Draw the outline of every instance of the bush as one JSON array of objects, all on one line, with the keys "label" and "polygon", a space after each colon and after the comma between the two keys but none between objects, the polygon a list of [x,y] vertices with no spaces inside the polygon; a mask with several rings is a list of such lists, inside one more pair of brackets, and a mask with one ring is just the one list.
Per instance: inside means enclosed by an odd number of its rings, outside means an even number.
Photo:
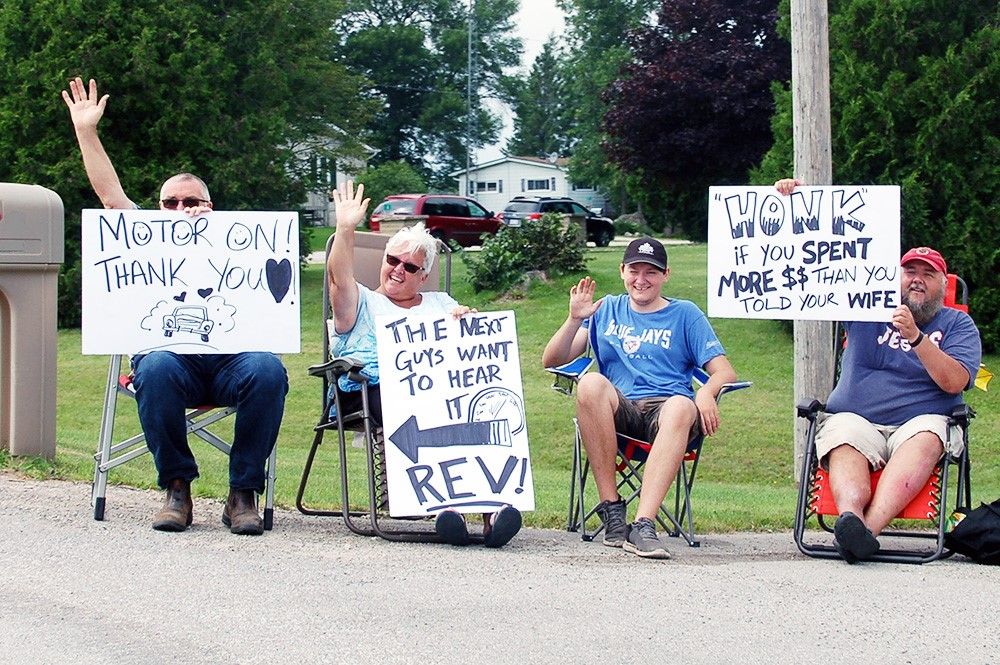
[{"label": "bush", "polygon": [[427,191],[427,187],[421,176],[413,167],[403,160],[385,162],[375,167],[371,167],[356,176],[356,182],[364,184],[366,197],[371,198],[372,210],[388,196],[403,193],[422,193]]},{"label": "bush", "polygon": [[478,256],[463,252],[463,261],[467,264],[472,285],[476,292],[487,290],[503,291],[512,287],[529,271],[543,271],[550,276],[580,272],[587,268],[583,255],[585,245],[580,241],[575,227],[564,228],[562,215],[546,212],[538,222],[530,222],[520,227],[503,227],[493,236],[486,239]]},{"label": "bush", "polygon": [[641,234],[648,235],[654,235],[641,212],[621,215],[614,220],[614,225],[616,236],[620,237],[628,235],[637,235]]}]

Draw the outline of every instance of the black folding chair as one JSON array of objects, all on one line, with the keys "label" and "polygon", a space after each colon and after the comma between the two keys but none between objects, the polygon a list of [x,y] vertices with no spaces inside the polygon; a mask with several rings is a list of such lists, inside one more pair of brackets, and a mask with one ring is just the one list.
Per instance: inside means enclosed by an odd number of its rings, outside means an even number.
[{"label": "black folding chair", "polygon": [[[323,362],[308,369],[309,373],[322,379],[322,409],[312,444],[306,460],[296,499],[296,507],[305,515],[342,517],[350,530],[360,535],[381,537],[392,541],[441,542],[437,534],[426,526],[426,518],[402,519],[392,518],[387,514],[388,494],[385,469],[385,446],[381,425],[374,420],[369,407],[367,390],[368,380],[361,372],[363,365],[351,358],[330,358],[327,322],[331,316],[328,280],[324,279],[322,346]],[[327,432],[336,432],[339,449],[339,472],[341,508],[333,510],[308,507],[304,498],[318,451]],[[365,484],[367,497],[365,510],[351,510],[351,457],[347,440],[349,432],[359,433],[364,450]],[[355,263],[359,266],[381,265],[385,243],[390,236],[357,233]],[[343,375],[362,385],[362,409],[347,413],[342,410],[340,390],[329,391]],[[445,291],[451,291],[451,249],[444,243],[439,242],[439,259],[431,270],[427,284],[438,285],[442,256],[445,267]],[[378,273],[370,271],[365,275],[355,275],[360,282],[373,289],[378,287]],[[331,252],[333,236],[326,245],[326,257]],[[470,534],[471,542],[481,542],[481,536]],[[329,417],[331,404],[335,406],[336,417]]]}]

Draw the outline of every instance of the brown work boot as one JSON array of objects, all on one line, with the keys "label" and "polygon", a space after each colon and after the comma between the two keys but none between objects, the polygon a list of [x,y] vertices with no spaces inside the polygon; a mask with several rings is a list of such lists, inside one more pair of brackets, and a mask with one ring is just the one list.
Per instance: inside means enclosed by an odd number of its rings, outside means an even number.
[{"label": "brown work boot", "polygon": [[184,531],[192,522],[193,506],[190,489],[190,482],[182,479],[172,479],[167,485],[165,501],[162,507],[155,517],[152,525],[155,530],[174,532]]},{"label": "brown work boot", "polygon": [[222,521],[234,534],[243,535],[263,535],[263,522],[257,511],[255,491],[251,490],[239,490],[231,488],[226,503],[222,517]]}]

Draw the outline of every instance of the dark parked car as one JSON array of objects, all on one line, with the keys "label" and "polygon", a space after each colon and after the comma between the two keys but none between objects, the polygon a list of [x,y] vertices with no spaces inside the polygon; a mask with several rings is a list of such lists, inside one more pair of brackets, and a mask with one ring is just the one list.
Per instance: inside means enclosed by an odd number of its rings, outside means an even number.
[{"label": "dark parked car", "polygon": [[473,199],[464,196],[431,194],[402,194],[389,196],[373,210],[370,220],[371,231],[379,231],[383,219],[388,221],[395,218],[422,217],[426,227],[432,235],[447,242],[453,240],[463,246],[480,245],[482,234],[495,234],[501,226],[501,220]]},{"label": "dark parked car", "polygon": [[521,226],[525,221],[538,220],[544,213],[553,212],[568,215],[572,218],[585,220],[587,239],[599,247],[605,247],[615,238],[614,223],[608,218],[595,214],[574,200],[561,197],[518,196],[511,200],[500,214],[502,221],[509,226]]}]

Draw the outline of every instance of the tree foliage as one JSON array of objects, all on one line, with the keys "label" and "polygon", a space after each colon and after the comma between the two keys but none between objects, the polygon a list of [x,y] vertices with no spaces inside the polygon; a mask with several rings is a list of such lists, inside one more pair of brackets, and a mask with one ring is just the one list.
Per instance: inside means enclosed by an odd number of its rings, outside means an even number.
[{"label": "tree foliage", "polygon": [[510,154],[545,158],[553,154],[564,157],[569,147],[569,107],[567,103],[567,85],[554,40],[549,40],[543,47],[536,58],[527,79],[517,81],[511,92],[512,110],[515,116],[513,133],[507,144],[507,149]]},{"label": "tree foliage", "polygon": [[371,199],[372,210],[389,195],[404,193],[421,193],[427,191],[426,184],[418,172],[411,166],[403,160],[384,163],[368,169],[357,176],[356,181],[365,185],[365,196]]},{"label": "tree foliage", "polygon": [[601,95],[604,90],[619,74],[621,67],[632,57],[626,43],[628,32],[645,24],[650,13],[656,5],[656,0],[558,0],[558,4],[566,12],[567,36],[567,51],[564,77],[567,82],[567,104],[570,110],[570,139],[572,154],[569,165],[569,175],[575,182],[594,184],[617,196],[619,212],[624,212],[627,204],[626,190],[636,194],[636,179],[631,179],[606,157],[602,145],[606,137],[600,122],[608,107]]},{"label": "tree foliage", "polygon": [[705,238],[707,209],[705,192],[708,185],[746,183],[747,174],[772,144],[770,119],[774,106],[771,81],[787,81],[790,71],[789,45],[777,35],[777,0],[704,0],[700,2],[662,0],[655,23],[634,32],[629,39],[633,57],[603,95],[609,106],[602,123],[608,138],[603,145],[610,159],[626,172],[639,175],[646,190],[664,193],[665,203],[690,237]]},{"label": "tree foliage", "polygon": [[[902,240],[904,247],[930,245],[940,250],[948,260],[950,269],[962,275],[970,285],[972,314],[979,324],[986,348],[1000,348],[1000,215],[1000,100],[1000,9],[994,0],[970,0],[960,3],[945,3],[934,0],[838,0],[830,4],[831,97],[833,182],[860,184],[900,184],[902,192]],[[791,94],[778,90],[773,124],[776,141],[754,177],[762,183],[792,174]]]},{"label": "tree foliage", "polygon": [[330,135],[339,147],[330,157],[358,154],[354,139],[365,120],[366,104],[356,95],[360,82],[335,61],[329,31],[340,10],[340,3],[320,0],[193,1],[167,4],[150,0],[5,0],[0,7],[0,125],[0,180],[41,184],[61,194],[67,216],[67,256],[59,305],[61,325],[78,325],[78,241],[79,209],[98,205],[85,176],[69,116],[60,95],[72,76],[94,77],[111,97],[99,130],[127,193],[140,205],[154,206],[160,183],[171,174],[187,170],[205,176],[217,209],[290,209],[305,199],[305,176],[297,171],[296,148],[318,136]]},{"label": "tree foliage", "polygon": [[[366,96],[375,102],[376,111],[370,143],[381,151],[374,158],[375,163],[403,159],[420,169],[433,185],[449,188],[455,184],[444,175],[464,165],[466,152],[468,61],[468,3],[464,0],[355,0],[341,22],[343,36],[338,48],[344,63],[367,78]],[[521,42],[513,34],[512,18],[518,8],[517,0],[485,0],[473,3],[476,31],[472,105],[475,122],[470,148],[475,149],[495,140],[501,123],[482,102],[487,98],[504,95],[504,70],[519,64]]]}]

